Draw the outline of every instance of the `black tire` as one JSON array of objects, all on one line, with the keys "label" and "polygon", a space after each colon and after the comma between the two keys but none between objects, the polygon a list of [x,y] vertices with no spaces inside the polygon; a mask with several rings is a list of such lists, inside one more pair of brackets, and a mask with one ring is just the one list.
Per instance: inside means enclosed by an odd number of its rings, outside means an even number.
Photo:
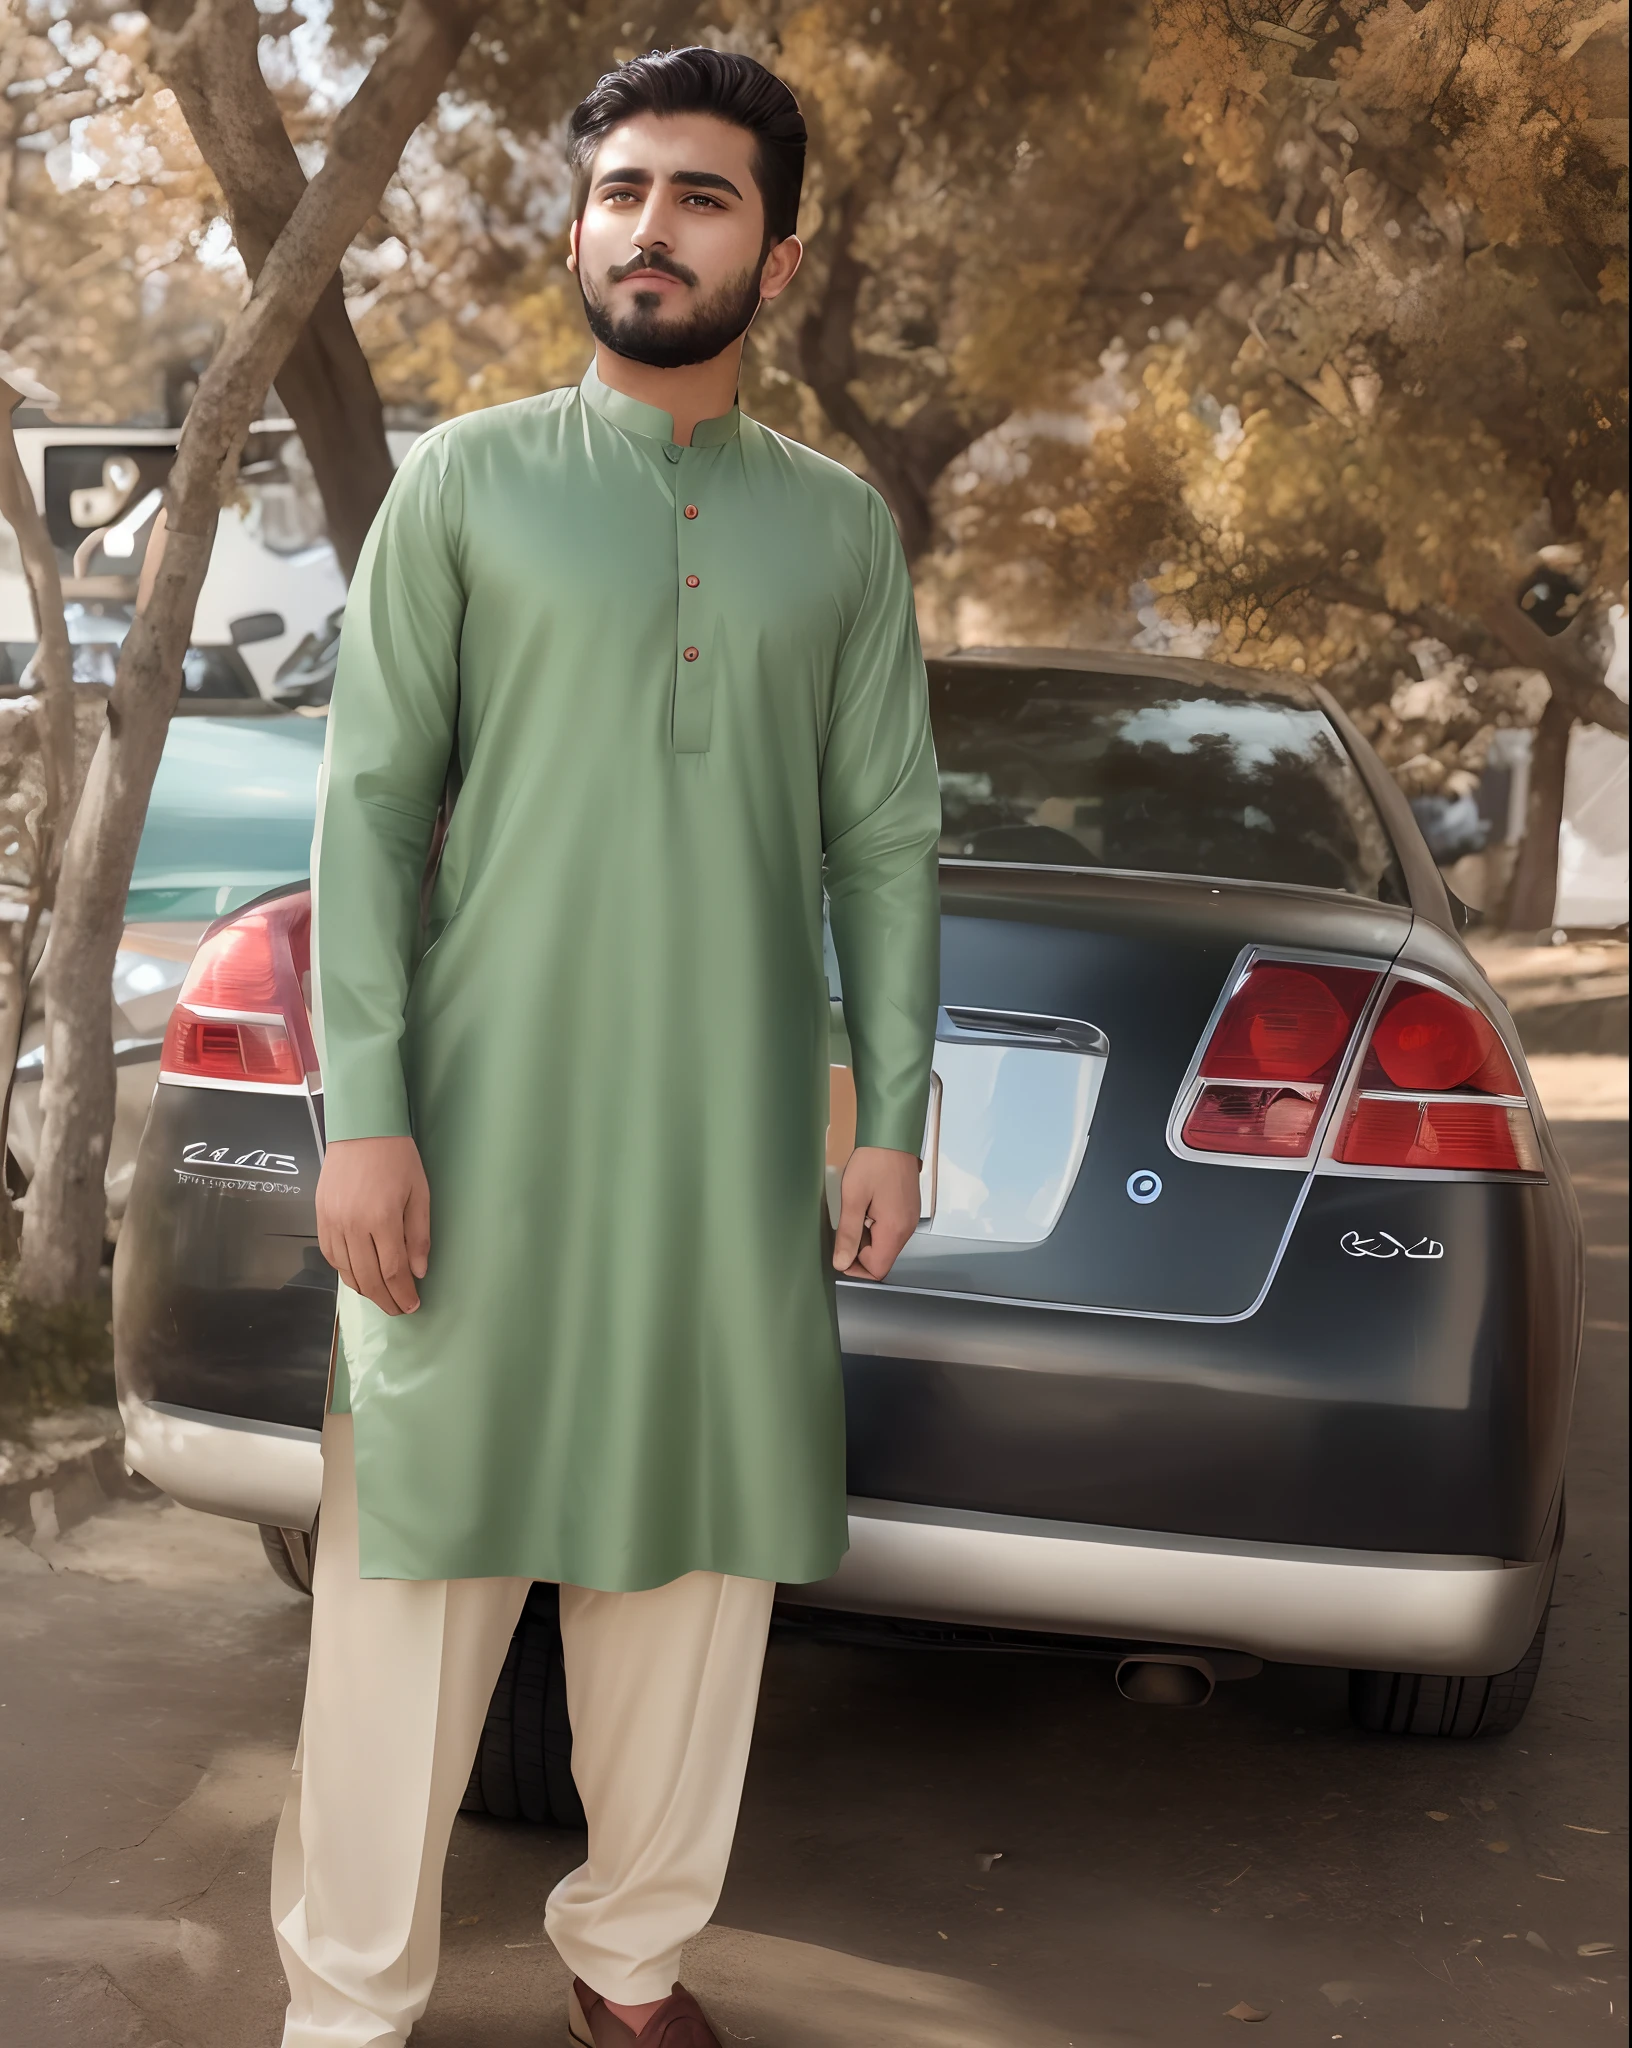
[{"label": "black tire", "polygon": [[1377,1733],[1446,1737],[1454,1739],[1506,1735],[1518,1727],[1530,1702],[1543,1657],[1547,1624],[1546,1611],[1522,1660],[1509,1671],[1487,1677],[1453,1677],[1354,1670],[1349,1675],[1350,1718],[1361,1728]]},{"label": "black tire", "polygon": [[536,1584],[531,1590],[513,1636],[489,1708],[461,1811],[573,1829],[585,1828],[585,1816],[571,1772],[572,1735],[568,1713],[559,1619],[558,1589],[552,1584]]},{"label": "black tire", "polygon": [[315,1530],[309,1537],[305,1532],[258,1524],[260,1537],[268,1560],[277,1576],[296,1591],[310,1598],[312,1559],[315,1543]]}]

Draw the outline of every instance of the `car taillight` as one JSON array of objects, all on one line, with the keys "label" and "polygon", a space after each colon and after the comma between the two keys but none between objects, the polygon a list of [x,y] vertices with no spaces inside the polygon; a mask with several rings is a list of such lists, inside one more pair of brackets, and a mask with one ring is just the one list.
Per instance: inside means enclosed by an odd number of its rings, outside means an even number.
[{"label": "car taillight", "polygon": [[192,962],[169,1021],[160,1060],[160,1076],[253,1085],[298,1086],[318,1067],[303,991],[310,965],[310,895],[303,891],[248,909],[207,934]]},{"label": "car taillight", "polygon": [[1308,1155],[1330,1090],[1359,1017],[1378,978],[1374,970],[1316,964],[1261,961],[1252,966],[1221,1014],[1199,1061],[1198,1090],[1181,1126],[1181,1142],[1195,1150],[1268,1158],[1300,1158]]},{"label": "car taillight", "polygon": [[1333,1151],[1337,1162],[1362,1166],[1493,1172],[1536,1172],[1541,1166],[1533,1119],[1512,1060],[1491,1022],[1471,1005],[1439,989],[1403,980],[1389,993],[1373,1027],[1354,1095]]}]

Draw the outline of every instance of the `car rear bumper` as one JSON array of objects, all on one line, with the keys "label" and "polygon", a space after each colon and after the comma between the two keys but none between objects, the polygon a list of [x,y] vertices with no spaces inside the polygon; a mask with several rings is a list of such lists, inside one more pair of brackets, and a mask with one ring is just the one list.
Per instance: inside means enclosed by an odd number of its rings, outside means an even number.
[{"label": "car rear bumper", "polygon": [[120,1396],[127,1463],[181,1505],[258,1524],[309,1531],[316,1521],[322,1478],[320,1436],[316,1431],[279,1423],[251,1421],[164,1403],[150,1403],[125,1391]]},{"label": "car rear bumper", "polygon": [[834,1577],[790,1593],[800,1605],[1030,1631],[1158,1641],[1244,1652],[1270,1661],[1457,1675],[1485,1675],[1513,1668],[1528,1646],[1545,1609],[1556,1569],[1558,1533],[1542,1561],[1514,1564],[1497,1558],[1334,1550],[1238,1542],[851,1498],[850,1549]]},{"label": "car rear bumper", "polygon": [[[836,1575],[818,1584],[786,1589],[800,1605],[1030,1631],[1160,1641],[1245,1652],[1271,1661],[1462,1675],[1490,1674],[1516,1665],[1530,1641],[1550,1595],[1562,1525],[1538,1562],[1513,1564],[1497,1558],[1335,1550],[1210,1539],[852,1498],[850,1506],[851,1547]],[[121,1400],[129,1464],[183,1505],[267,1525],[310,1530],[321,1491],[320,1439],[312,1430],[240,1420],[127,1395]]]}]

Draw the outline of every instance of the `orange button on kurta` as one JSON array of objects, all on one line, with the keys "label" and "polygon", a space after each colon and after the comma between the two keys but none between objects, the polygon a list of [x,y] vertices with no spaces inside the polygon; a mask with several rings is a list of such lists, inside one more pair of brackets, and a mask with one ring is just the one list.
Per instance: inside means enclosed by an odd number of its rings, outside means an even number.
[{"label": "orange button on kurta", "polygon": [[689,646],[683,650],[683,658],[689,662],[695,661],[699,656],[699,649],[694,646]]},{"label": "orange button on kurta", "polygon": [[695,519],[698,515],[698,507],[694,504],[689,504],[684,507],[684,516],[689,520]]}]

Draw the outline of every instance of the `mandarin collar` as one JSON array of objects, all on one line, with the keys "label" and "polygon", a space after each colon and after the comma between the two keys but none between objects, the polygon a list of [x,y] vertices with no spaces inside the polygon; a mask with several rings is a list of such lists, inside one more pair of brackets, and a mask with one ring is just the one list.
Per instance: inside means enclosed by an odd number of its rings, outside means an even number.
[{"label": "mandarin collar", "polygon": [[[672,414],[611,389],[599,378],[593,360],[581,380],[580,389],[584,402],[614,426],[630,434],[672,445],[675,437]],[[726,414],[699,421],[693,429],[691,447],[716,446],[738,436],[741,410],[735,405]]]}]

